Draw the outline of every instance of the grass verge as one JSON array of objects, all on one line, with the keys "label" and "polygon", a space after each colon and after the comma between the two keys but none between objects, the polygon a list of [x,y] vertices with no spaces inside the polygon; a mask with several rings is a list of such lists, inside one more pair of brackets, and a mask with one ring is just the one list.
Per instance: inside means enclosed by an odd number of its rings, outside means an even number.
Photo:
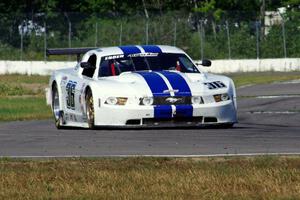
[{"label": "grass verge", "polygon": [[266,157],[244,158],[218,158],[196,159],[162,158],[138,158],[128,158],[76,159],[54,160],[20,160],[4,159],[0,160],[0,199],[7,199],[231,199],[300,199],[300,157]]},{"label": "grass verge", "polygon": [[[49,107],[45,104],[44,90],[48,85],[49,76],[41,76],[35,75],[29,76],[13,74],[11,75],[0,75],[0,121],[23,120],[43,119],[50,118],[52,115]],[[300,72],[259,72],[255,73],[244,73],[226,74],[233,79],[237,87],[252,84],[260,84],[269,83],[277,81],[285,81],[297,79],[300,79]]]},{"label": "grass verge", "polygon": [[232,78],[237,88],[238,87],[249,85],[262,84],[266,84],[274,82],[279,82],[293,80],[300,79],[300,72],[251,72],[249,73],[241,73],[225,74],[228,76]]},{"label": "grass verge", "polygon": [[46,105],[46,102],[45,97],[37,97],[39,96],[31,97],[27,97],[17,96],[15,97],[0,97],[0,121],[5,121],[24,120],[47,119],[51,117],[52,116],[51,112],[50,107]]},{"label": "grass verge", "polygon": [[29,76],[23,75],[12,74],[10,75],[0,75],[0,96],[15,96],[30,95],[34,95],[43,96],[44,94],[44,90],[47,86],[49,80],[49,76],[45,76],[33,75]]}]

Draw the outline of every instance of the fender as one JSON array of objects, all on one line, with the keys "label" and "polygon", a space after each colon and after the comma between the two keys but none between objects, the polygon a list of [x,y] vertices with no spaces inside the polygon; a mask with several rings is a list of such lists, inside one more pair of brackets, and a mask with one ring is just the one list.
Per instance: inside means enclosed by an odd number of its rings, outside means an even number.
[{"label": "fender", "polygon": [[50,86],[50,95],[51,93],[50,97],[51,101],[50,102],[51,108],[52,106],[52,97],[53,99],[52,88],[53,84],[56,83],[57,85],[58,92],[59,96],[59,104],[60,110],[64,110],[65,101],[64,103],[63,99],[63,95],[64,93],[61,88],[62,78],[62,74],[58,73],[53,72],[50,78],[49,84]]}]

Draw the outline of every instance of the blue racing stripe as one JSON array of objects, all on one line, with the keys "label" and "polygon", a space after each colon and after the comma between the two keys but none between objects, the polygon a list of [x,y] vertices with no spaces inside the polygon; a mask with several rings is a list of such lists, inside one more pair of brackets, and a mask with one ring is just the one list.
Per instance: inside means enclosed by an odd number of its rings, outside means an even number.
[{"label": "blue racing stripe", "polygon": [[175,92],[175,96],[191,96],[191,91],[189,86],[185,79],[178,73],[174,72],[164,71],[160,71],[159,73],[166,77],[170,83],[172,87],[174,90],[178,90],[178,92]]},{"label": "blue racing stripe", "polygon": [[123,52],[125,56],[127,56],[131,54],[141,53],[141,51],[138,47],[134,46],[119,46],[119,47]]},{"label": "blue racing stripe", "polygon": [[[154,72],[135,72],[139,74],[144,78],[148,85],[153,95],[153,97],[164,96],[170,96],[170,93],[164,93],[165,90],[168,90],[168,87],[165,82],[160,75]],[[154,108],[154,118],[172,118],[172,107],[169,105],[155,105]]]},{"label": "blue racing stripe", "polygon": [[142,47],[145,51],[147,53],[162,53],[162,51],[158,46],[154,45],[142,45]]},{"label": "blue racing stripe", "polygon": [[154,118],[161,119],[172,118],[172,107],[169,105],[155,105],[154,108]]},{"label": "blue racing stripe", "polygon": [[135,73],[137,73],[143,76],[143,77],[146,81],[152,92],[154,97],[157,96],[170,96],[170,92],[164,93],[165,90],[169,90],[168,87],[165,82],[160,75],[154,72],[142,72],[138,71]]},{"label": "blue racing stripe", "polygon": [[175,117],[193,117],[193,109],[192,105],[176,105],[176,112]]},{"label": "blue racing stripe", "polygon": [[[179,91],[175,92],[175,96],[192,96],[190,88],[187,82],[186,81],[179,73],[166,71],[162,71],[158,73],[160,73],[167,78],[171,85],[174,90],[178,90]],[[175,117],[193,117],[193,106],[191,105],[176,105],[176,113]]]}]

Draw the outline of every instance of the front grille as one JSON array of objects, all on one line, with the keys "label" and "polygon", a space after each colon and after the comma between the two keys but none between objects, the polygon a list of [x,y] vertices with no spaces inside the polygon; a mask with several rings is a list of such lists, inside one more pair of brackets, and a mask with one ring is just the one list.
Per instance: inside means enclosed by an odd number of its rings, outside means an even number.
[{"label": "front grille", "polygon": [[154,101],[153,104],[156,105],[190,105],[191,103],[191,97],[189,96],[173,96],[175,97],[169,96],[165,96],[160,97],[154,97]]},{"label": "front grille", "polygon": [[192,125],[201,124],[203,120],[203,117],[201,116],[199,117],[195,117],[189,118],[179,117],[168,119],[162,119],[148,118],[144,118],[143,121],[143,125]]},{"label": "front grille", "polygon": [[127,120],[126,125],[140,125],[141,123],[141,119],[129,119],[131,120]]},{"label": "front grille", "polygon": [[204,119],[204,123],[212,123],[217,122],[217,118],[213,117],[205,117]]},{"label": "front grille", "polygon": [[126,125],[139,126],[154,126],[158,127],[163,126],[161,127],[168,126],[172,127],[181,126],[207,126],[218,123],[218,121],[216,117],[206,117],[202,116],[192,117],[180,117],[176,116],[178,117],[169,118],[165,118],[159,119],[153,118],[133,119],[131,119],[127,120]]}]

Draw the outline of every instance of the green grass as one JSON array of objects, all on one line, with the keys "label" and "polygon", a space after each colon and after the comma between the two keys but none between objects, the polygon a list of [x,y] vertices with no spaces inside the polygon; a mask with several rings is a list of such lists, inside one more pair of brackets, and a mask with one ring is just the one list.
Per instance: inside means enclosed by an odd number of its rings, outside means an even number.
[{"label": "green grass", "polygon": [[247,85],[261,84],[265,84],[275,82],[285,81],[292,80],[300,79],[300,72],[251,72],[249,73],[240,73],[228,74],[226,75],[230,77],[233,79],[236,86],[237,87],[239,87]]},{"label": "green grass", "polygon": [[47,86],[49,80],[49,76],[44,76],[34,75],[30,76],[13,74],[11,75],[0,75],[0,96],[11,96],[36,95],[40,96],[44,95],[44,90]]},{"label": "green grass", "polygon": [[48,84],[49,80],[49,76],[31,75],[24,75],[14,74],[11,74],[7,75],[0,75],[1,84],[2,83],[13,84],[20,84],[24,83],[31,84]]},{"label": "green grass", "polygon": [[27,88],[23,86],[19,85],[12,84],[0,83],[0,92],[1,96],[16,96],[29,95],[33,95],[42,93],[42,90],[35,91],[32,89]]},{"label": "green grass", "polygon": [[16,97],[0,97],[0,121],[26,120],[43,119],[47,119],[51,117],[52,116],[51,112],[50,107],[46,105],[46,102],[45,97],[25,97],[20,96]]},{"label": "green grass", "polygon": [[300,157],[286,157],[222,158],[183,159],[175,158],[146,158],[138,157],[134,158],[70,159],[52,160],[26,160],[4,159],[0,160],[0,199],[226,199],[230,200],[235,199],[300,199]]},{"label": "green grass", "polygon": [[[27,76],[14,74],[12,75],[0,75],[0,121],[22,120],[45,119],[52,117],[50,107],[46,106],[45,100],[44,89],[48,86],[49,76],[41,76],[37,75]],[[237,87],[245,85],[254,84],[260,84],[269,83],[277,81],[285,81],[289,80],[300,79],[300,72],[265,72],[261,73],[246,73],[226,74],[233,79]]]},{"label": "green grass", "polygon": [[50,107],[46,105],[45,92],[45,88],[48,87],[49,76],[44,76],[34,75],[28,76],[24,75],[12,74],[10,75],[0,75],[0,121],[26,120],[48,119],[52,116],[51,112]]}]

